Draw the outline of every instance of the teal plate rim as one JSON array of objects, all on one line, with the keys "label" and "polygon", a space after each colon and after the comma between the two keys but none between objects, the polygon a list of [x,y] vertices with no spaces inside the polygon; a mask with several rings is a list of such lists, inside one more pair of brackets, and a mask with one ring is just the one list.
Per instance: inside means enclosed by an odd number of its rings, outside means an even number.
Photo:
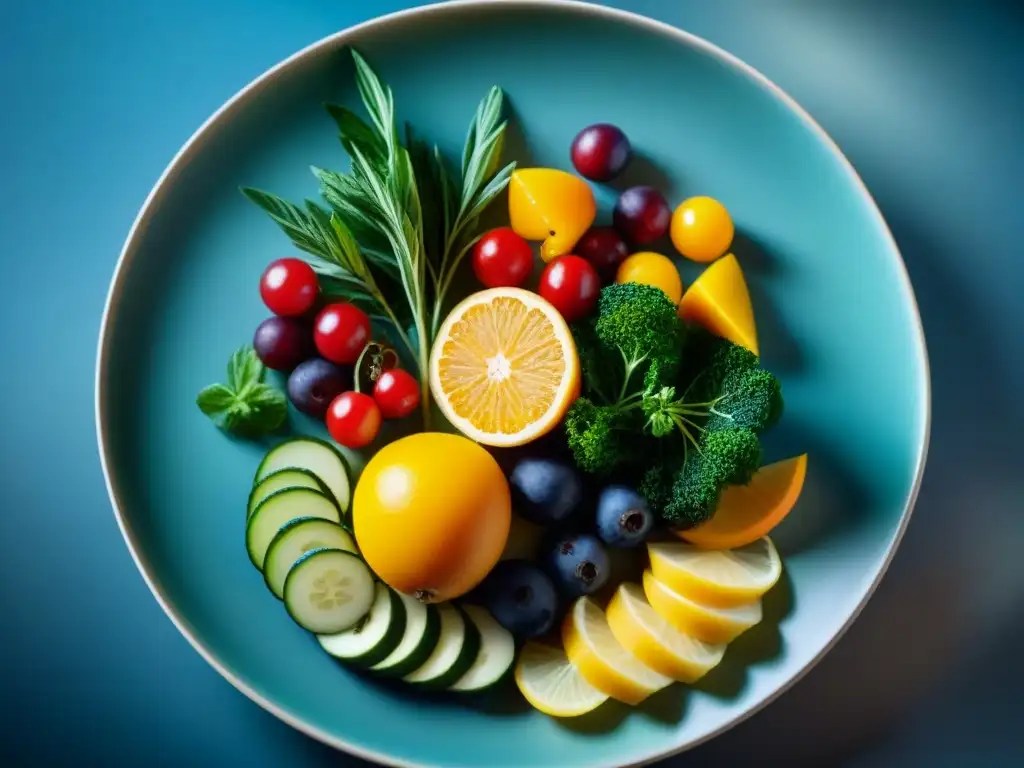
[{"label": "teal plate rim", "polygon": [[[106,391],[111,329],[116,319],[127,268],[137,254],[138,240],[158,210],[165,195],[192,157],[215,132],[218,124],[267,87],[294,64],[344,44],[364,33],[420,17],[436,19],[458,15],[465,10],[485,8],[520,9],[556,8],[627,24],[695,48],[755,82],[797,116],[835,157],[871,211],[879,231],[895,253],[903,297],[914,321],[921,376],[918,422],[922,427],[913,481],[904,503],[904,510],[879,571],[843,625],[809,662],[768,694],[718,728],[672,748],[641,756],[627,766],[640,766],[681,753],[726,732],[773,702],[812,670],[854,623],[885,575],[909,523],[918,496],[927,459],[931,429],[931,382],[926,342],[921,317],[905,263],[878,206],[848,158],[814,118],[787,93],[753,67],[718,46],[691,33],[637,13],[574,0],[449,0],[391,13],[333,33],[291,55],[252,80],[211,115],[183,145],[152,187],[133,223],[118,258],[102,312],[96,361],[94,410],[100,462],[107,491],[118,526],[138,570],[163,611],[200,656],[239,691],[268,712],[309,737],[363,759],[401,768],[419,768],[427,764],[413,763],[355,745],[305,722],[302,718],[261,695],[216,657],[164,596],[158,580],[137,547],[135,539],[122,511],[118,483],[108,458]],[[621,768],[622,764],[598,764],[592,768]]]}]

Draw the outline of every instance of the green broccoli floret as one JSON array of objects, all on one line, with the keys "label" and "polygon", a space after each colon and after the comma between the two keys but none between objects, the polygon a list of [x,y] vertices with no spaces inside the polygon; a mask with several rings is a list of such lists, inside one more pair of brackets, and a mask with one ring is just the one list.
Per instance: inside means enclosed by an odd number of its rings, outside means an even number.
[{"label": "green broccoli floret", "polygon": [[660,289],[638,284],[616,284],[602,289],[595,318],[575,324],[572,328],[584,383],[584,395],[569,411],[564,424],[568,444],[578,466],[589,473],[606,474],[645,455],[642,407],[644,394],[652,381],[669,382],[675,377],[681,355],[685,329],[672,303]]},{"label": "green broccoli floret", "polygon": [[648,389],[642,403],[647,428],[653,437],[676,441],[676,456],[649,471],[640,487],[641,494],[674,526],[691,526],[703,522],[714,513],[722,489],[727,485],[746,484],[760,466],[762,455],[758,434],[774,424],[780,416],[783,407],[779,380],[761,367],[757,356],[730,342],[699,331],[690,338],[682,382],[686,386],[681,396],[673,385]]},{"label": "green broccoli floret", "polygon": [[714,514],[722,489],[728,485],[746,485],[761,465],[762,451],[758,437],[751,429],[742,427],[729,427],[721,430],[705,432],[697,455],[689,455],[681,470],[676,472],[670,500],[661,508],[664,519],[678,526],[690,527],[704,522]]}]

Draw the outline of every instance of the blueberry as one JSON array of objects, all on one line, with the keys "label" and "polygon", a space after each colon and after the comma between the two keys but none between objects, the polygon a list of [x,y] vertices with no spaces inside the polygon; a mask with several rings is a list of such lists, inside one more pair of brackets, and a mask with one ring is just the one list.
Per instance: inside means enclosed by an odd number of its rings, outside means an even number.
[{"label": "blueberry", "polygon": [[615,547],[632,547],[642,542],[647,536],[654,524],[654,518],[645,500],[633,490],[625,486],[612,485],[605,488],[601,493],[597,503],[596,522],[598,535],[607,545]]},{"label": "blueberry", "polygon": [[561,538],[555,544],[551,554],[551,565],[559,587],[567,597],[577,597],[590,594],[600,589],[608,579],[611,567],[607,553],[599,540],[588,533],[574,536]]},{"label": "blueberry", "polygon": [[293,370],[288,379],[287,390],[289,398],[295,407],[302,412],[315,417],[323,417],[334,398],[352,387],[352,373],[351,368],[340,366],[320,358],[314,358],[301,363]]},{"label": "blueberry", "polygon": [[497,621],[515,635],[524,638],[538,637],[548,632],[557,618],[558,598],[552,581],[540,568],[525,560],[509,560],[499,562],[484,581],[481,592],[486,606]]},{"label": "blueberry", "polygon": [[583,496],[583,485],[580,476],[571,466],[547,458],[524,458],[516,463],[510,475],[510,486],[514,509],[525,518],[537,524],[546,525],[564,521],[579,507]]}]

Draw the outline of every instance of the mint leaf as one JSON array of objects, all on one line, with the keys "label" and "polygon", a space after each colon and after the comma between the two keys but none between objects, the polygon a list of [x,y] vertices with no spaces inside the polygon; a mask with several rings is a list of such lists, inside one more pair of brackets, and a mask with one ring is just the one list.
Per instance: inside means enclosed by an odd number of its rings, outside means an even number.
[{"label": "mint leaf", "polygon": [[287,420],[287,401],[284,394],[263,382],[266,369],[251,346],[247,345],[235,351],[230,358],[227,368],[228,384],[219,383],[210,385],[200,391],[196,398],[197,406],[221,428],[236,434],[253,437],[277,430]]},{"label": "mint leaf", "polygon": [[201,390],[197,397],[197,405],[206,415],[214,415],[227,410],[233,403],[235,399],[235,394],[233,390],[223,384],[213,384]]}]

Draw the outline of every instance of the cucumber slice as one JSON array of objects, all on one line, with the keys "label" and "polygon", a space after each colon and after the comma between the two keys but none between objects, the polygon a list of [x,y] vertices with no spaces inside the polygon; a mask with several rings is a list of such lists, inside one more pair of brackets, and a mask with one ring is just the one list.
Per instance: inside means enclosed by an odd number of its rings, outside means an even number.
[{"label": "cucumber slice", "polygon": [[404,636],[406,624],[406,610],[398,593],[378,581],[375,588],[375,600],[366,619],[349,630],[340,633],[319,635],[318,640],[325,651],[336,658],[363,667],[373,666],[387,658],[398,646]]},{"label": "cucumber slice", "polygon": [[274,537],[267,548],[263,566],[265,582],[272,593],[280,599],[283,595],[283,589],[286,578],[293,565],[306,553],[315,549],[337,549],[359,554],[351,536],[333,521],[315,517],[302,517],[290,521],[283,526]]},{"label": "cucumber slice", "polygon": [[404,594],[399,594],[405,612],[406,622],[403,636],[398,646],[382,661],[372,666],[371,671],[390,677],[400,677],[420,667],[433,651],[438,639],[440,630],[440,616],[436,607],[432,605],[427,605],[414,598]]},{"label": "cucumber slice", "polygon": [[341,453],[328,443],[318,439],[304,436],[292,439],[282,443],[269,451],[264,458],[257,470],[254,482],[258,483],[274,472],[287,468],[298,468],[310,471],[324,484],[336,502],[343,516],[347,516],[350,508],[352,479],[350,468]]},{"label": "cucumber slice", "polygon": [[253,487],[248,497],[246,520],[250,517],[257,507],[266,497],[279,490],[294,487],[303,487],[322,491],[327,490],[312,472],[304,469],[288,468],[271,473]]},{"label": "cucumber slice", "polygon": [[313,517],[332,521],[340,525],[341,520],[338,508],[329,498],[319,491],[307,488],[288,488],[273,493],[261,502],[247,522],[246,531],[246,545],[249,556],[254,565],[262,571],[267,550],[271,542],[281,528],[294,519],[306,517]]},{"label": "cucumber slice", "polygon": [[480,636],[475,626],[460,609],[451,604],[442,604],[437,607],[441,617],[440,635],[436,646],[431,654],[421,666],[403,677],[406,682],[437,688],[446,688],[461,678],[473,663],[479,650]]},{"label": "cucumber slice", "polygon": [[464,605],[463,610],[480,634],[480,647],[475,659],[467,671],[450,686],[449,690],[462,692],[479,691],[492,687],[503,679],[512,668],[515,660],[515,642],[511,633],[497,622],[488,611],[476,605]]},{"label": "cucumber slice", "polygon": [[294,621],[304,629],[317,634],[331,634],[341,632],[355,626],[368,614],[375,598],[374,578],[368,566],[356,554],[336,549],[318,549],[305,554],[289,571],[284,587],[284,605]]}]

